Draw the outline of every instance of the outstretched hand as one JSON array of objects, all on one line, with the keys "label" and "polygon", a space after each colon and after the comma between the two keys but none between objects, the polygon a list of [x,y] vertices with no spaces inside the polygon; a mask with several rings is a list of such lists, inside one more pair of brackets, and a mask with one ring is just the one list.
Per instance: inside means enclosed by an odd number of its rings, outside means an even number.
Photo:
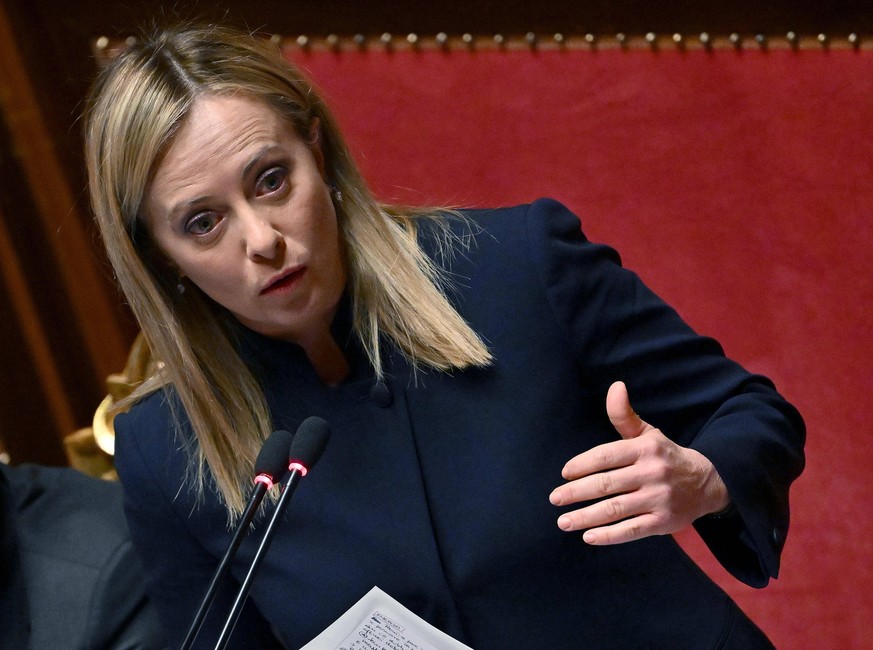
[{"label": "outstretched hand", "polygon": [[551,492],[550,500],[553,505],[566,505],[599,499],[597,503],[560,515],[557,526],[566,531],[586,530],[582,537],[588,544],[601,545],[624,543],[653,535],[670,534],[683,528],[699,517],[726,509],[730,502],[726,487],[711,462],[697,451],[677,445],[656,428],[642,420],[632,409],[624,382],[615,382],[609,389],[606,400],[607,415],[623,440],[597,446],[569,460],[562,470],[562,475],[568,482]]}]

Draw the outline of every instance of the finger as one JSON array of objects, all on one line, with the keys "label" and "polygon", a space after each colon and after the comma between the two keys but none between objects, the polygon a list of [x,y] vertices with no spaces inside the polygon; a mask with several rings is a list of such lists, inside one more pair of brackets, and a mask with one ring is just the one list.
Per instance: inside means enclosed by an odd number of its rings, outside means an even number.
[{"label": "finger", "polygon": [[639,472],[627,467],[607,472],[598,472],[569,482],[556,488],[552,492],[549,497],[551,503],[558,506],[589,501],[619,494],[631,492],[638,489],[643,482]]},{"label": "finger", "polygon": [[653,509],[653,505],[648,497],[639,493],[632,493],[615,496],[583,508],[562,514],[558,519],[558,527],[565,531],[575,531],[595,528],[617,523],[628,518],[634,518],[651,513]]},{"label": "finger", "polygon": [[596,473],[628,466],[639,460],[640,452],[635,444],[623,440],[596,446],[572,458],[567,462],[562,470],[562,477],[568,480],[578,479]]},{"label": "finger", "polygon": [[654,535],[665,534],[659,529],[660,521],[654,514],[643,514],[608,526],[590,529],[583,533],[583,540],[590,545],[610,545],[626,543]]},{"label": "finger", "polygon": [[631,406],[626,385],[619,381],[612,384],[608,391],[606,399],[606,410],[610,421],[621,436],[625,439],[636,438],[650,428],[635,412]]}]

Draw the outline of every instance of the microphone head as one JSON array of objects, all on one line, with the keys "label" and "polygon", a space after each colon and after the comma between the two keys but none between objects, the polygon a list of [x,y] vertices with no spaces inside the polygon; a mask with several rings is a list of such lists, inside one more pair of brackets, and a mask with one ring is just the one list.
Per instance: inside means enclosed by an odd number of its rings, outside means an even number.
[{"label": "microphone head", "polygon": [[289,464],[300,464],[307,470],[311,469],[320,458],[327,444],[330,433],[330,426],[323,418],[312,416],[302,422],[294,436],[288,456]]},{"label": "microphone head", "polygon": [[255,476],[267,475],[274,481],[281,479],[287,470],[287,461],[294,436],[288,430],[276,430],[269,435],[255,461]]}]

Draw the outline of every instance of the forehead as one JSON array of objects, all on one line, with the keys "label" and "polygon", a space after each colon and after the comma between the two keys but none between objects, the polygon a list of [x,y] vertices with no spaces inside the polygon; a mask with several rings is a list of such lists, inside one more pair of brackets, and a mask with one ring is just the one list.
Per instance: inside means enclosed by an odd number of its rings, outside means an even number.
[{"label": "forehead", "polygon": [[300,139],[289,122],[264,101],[244,95],[202,95],[196,99],[155,170],[148,196],[149,201],[172,198],[168,194],[175,195],[208,181],[210,176],[231,165],[244,165],[247,158],[266,147],[299,143]]}]

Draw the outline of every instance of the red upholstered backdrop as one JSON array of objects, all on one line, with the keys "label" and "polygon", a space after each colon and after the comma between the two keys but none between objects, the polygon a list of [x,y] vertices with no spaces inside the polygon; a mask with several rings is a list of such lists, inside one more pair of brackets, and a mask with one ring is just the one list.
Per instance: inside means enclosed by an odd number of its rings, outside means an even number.
[{"label": "red upholstered backdrop", "polygon": [[720,339],[729,354],[753,370],[768,374],[805,415],[809,426],[808,467],[793,492],[793,520],[779,579],[761,592],[740,585],[718,567],[692,533],[680,538],[697,560],[783,648],[871,647],[865,625],[873,609],[873,446],[870,442],[871,358],[873,313],[873,225],[873,53],[864,51],[648,51],[644,50],[490,51],[300,51],[295,48],[286,53],[309,71],[331,102],[368,177],[382,199],[416,203],[491,206],[526,202],[542,195],[558,198],[580,214],[589,237],[617,246],[626,262],[700,331]]}]

